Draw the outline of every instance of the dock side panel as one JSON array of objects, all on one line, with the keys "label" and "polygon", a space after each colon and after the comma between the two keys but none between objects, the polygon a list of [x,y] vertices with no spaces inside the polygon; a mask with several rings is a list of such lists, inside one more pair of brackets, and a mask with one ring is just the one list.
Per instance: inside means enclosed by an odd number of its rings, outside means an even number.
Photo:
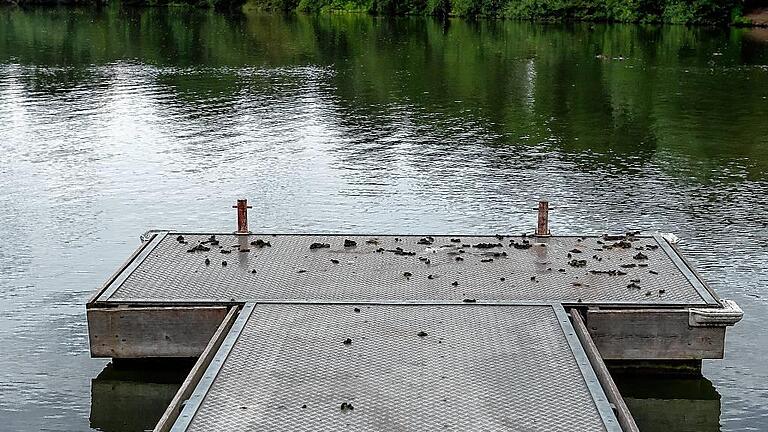
[{"label": "dock side panel", "polygon": [[228,308],[224,306],[192,307],[93,308],[87,309],[87,315],[91,353],[92,357],[132,358],[171,357],[197,357],[202,353],[212,336],[227,314]]},{"label": "dock side panel", "polygon": [[637,309],[635,310],[588,310],[587,315],[587,325],[589,332],[601,355],[606,360],[686,360],[719,359],[724,357],[725,327],[693,327],[689,325],[689,312],[685,309],[657,310]]}]

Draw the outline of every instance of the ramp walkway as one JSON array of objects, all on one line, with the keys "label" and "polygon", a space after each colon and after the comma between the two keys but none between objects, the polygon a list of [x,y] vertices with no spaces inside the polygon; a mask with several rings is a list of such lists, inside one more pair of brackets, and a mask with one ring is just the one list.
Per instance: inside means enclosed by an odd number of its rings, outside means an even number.
[{"label": "ramp walkway", "polygon": [[297,431],[337,430],[364,431],[434,430],[475,431],[620,431],[618,423],[563,308],[558,305],[443,305],[261,304],[247,304],[171,430],[175,431],[218,431],[222,430]]}]

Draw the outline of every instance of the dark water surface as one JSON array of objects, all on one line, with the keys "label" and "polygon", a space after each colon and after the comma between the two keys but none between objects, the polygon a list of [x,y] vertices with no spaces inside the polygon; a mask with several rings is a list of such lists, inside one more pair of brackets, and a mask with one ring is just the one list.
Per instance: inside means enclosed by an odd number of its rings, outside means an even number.
[{"label": "dark water surface", "polygon": [[286,17],[164,10],[0,9],[0,322],[0,430],[132,430],[150,427],[177,385],[173,373],[144,374],[89,358],[84,302],[138,244],[138,235],[150,228],[234,230],[233,202],[238,196],[252,199],[251,229],[282,232],[483,233],[520,232],[534,228],[534,201],[543,196],[553,201],[552,230],[558,234],[597,233],[635,229],[677,233],[683,240],[681,247],[723,297],[737,300],[747,317],[728,333],[727,359],[705,362],[705,379],[670,382],[622,381],[631,406],[648,430],[768,430],[768,118],[768,38],[756,31],[642,26],[536,25],[527,23],[373,19],[366,16]]}]

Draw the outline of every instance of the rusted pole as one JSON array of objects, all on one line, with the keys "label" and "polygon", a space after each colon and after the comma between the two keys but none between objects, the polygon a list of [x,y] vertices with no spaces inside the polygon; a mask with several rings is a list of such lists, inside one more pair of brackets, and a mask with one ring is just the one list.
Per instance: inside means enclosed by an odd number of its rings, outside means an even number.
[{"label": "rusted pole", "polygon": [[252,208],[252,207],[247,205],[247,199],[237,199],[237,205],[232,207],[237,209],[237,229],[236,234],[249,234],[248,226],[247,209]]},{"label": "rusted pole", "polygon": [[544,237],[546,236],[550,236],[550,232],[548,226],[548,218],[549,206],[548,201],[542,201],[539,201],[538,208],[538,222],[536,232],[536,236],[540,236]]}]

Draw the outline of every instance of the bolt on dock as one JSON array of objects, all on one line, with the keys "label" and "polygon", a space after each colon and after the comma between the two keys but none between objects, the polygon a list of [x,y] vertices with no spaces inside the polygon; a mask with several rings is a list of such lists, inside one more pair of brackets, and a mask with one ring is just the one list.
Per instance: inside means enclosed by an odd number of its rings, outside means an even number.
[{"label": "bolt on dock", "polygon": [[247,202],[238,202],[239,225],[236,233],[153,232],[87,304],[91,354],[96,357],[131,358],[198,357],[197,363],[157,426],[158,431],[246,429],[341,430],[570,430],[631,431],[637,429],[607,370],[605,361],[683,364],[698,369],[702,359],[723,358],[726,327],[738,322],[743,314],[734,302],[720,299],[667,238],[660,235],[551,236],[547,227],[549,206],[540,205],[539,226],[534,235],[440,236],[252,234],[247,230]]}]

